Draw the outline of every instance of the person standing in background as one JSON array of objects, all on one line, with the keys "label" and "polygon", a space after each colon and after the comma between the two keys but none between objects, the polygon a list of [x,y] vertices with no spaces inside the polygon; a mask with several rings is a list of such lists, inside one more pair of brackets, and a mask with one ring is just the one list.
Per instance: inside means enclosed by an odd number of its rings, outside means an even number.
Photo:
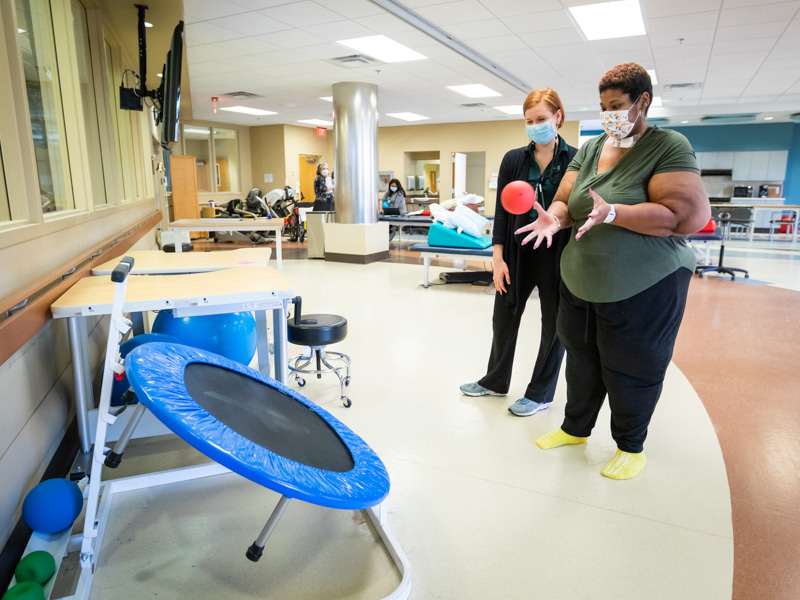
[{"label": "person standing in background", "polygon": [[331,212],[335,210],[334,200],[332,192],[333,188],[332,184],[329,185],[325,179],[329,177],[328,163],[320,163],[317,168],[317,175],[314,182],[315,201],[314,202],[313,211],[327,211]]},{"label": "person standing in background", "polygon": [[469,396],[505,396],[509,389],[516,346],[521,321],[529,296],[537,287],[541,313],[541,331],[538,355],[524,396],[515,401],[508,409],[515,416],[529,416],[548,408],[554,396],[564,350],[556,334],[556,318],[559,306],[560,264],[561,254],[570,237],[561,233],[554,238],[552,246],[541,253],[521,244],[522,237],[515,234],[516,230],[537,218],[536,210],[520,215],[508,214],[500,201],[503,189],[511,181],[526,181],[535,188],[537,199],[546,206],[550,205],[570,162],[578,151],[557,134],[565,119],[565,112],[559,96],[553,89],[546,88],[531,92],[524,102],[522,108],[528,136],[531,141],[527,146],[508,151],[502,160],[499,172],[493,234],[493,267],[496,292],[492,319],[493,337],[486,375],[477,381],[460,386],[462,393]]}]

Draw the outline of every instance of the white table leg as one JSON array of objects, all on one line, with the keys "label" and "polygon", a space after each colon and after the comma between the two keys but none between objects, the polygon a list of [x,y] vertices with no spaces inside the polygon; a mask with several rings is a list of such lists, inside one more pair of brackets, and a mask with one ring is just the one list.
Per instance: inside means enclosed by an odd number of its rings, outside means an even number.
[{"label": "white table leg", "polygon": [[427,256],[423,256],[424,266],[425,271],[424,278],[423,287],[429,287],[429,267],[431,263],[431,257],[426,255]]},{"label": "white table leg", "polygon": [[172,228],[169,229],[175,234],[176,239],[174,243],[174,249],[175,253],[182,253],[182,242],[180,234],[180,231]]},{"label": "white table leg", "polygon": [[93,395],[88,347],[88,333],[85,318],[78,316],[67,318],[70,348],[71,352],[74,383],[76,414],[81,451],[85,453],[89,452],[91,448],[90,431],[88,416],[89,409],[93,404]]},{"label": "white table leg", "polygon": [[259,371],[268,377],[271,376],[270,369],[269,344],[266,315],[266,311],[262,310],[256,310],[254,315],[256,320],[257,342],[258,366]]},{"label": "white table leg", "polygon": [[283,300],[280,308],[273,310],[273,324],[274,338],[273,342],[274,352],[274,356],[275,378],[282,383],[288,384],[288,354],[287,321],[287,304],[288,300]]},{"label": "white table leg", "polygon": [[282,273],[282,246],[281,248],[282,240],[282,230],[277,229],[275,230],[276,242],[276,251],[277,269],[279,273]]}]

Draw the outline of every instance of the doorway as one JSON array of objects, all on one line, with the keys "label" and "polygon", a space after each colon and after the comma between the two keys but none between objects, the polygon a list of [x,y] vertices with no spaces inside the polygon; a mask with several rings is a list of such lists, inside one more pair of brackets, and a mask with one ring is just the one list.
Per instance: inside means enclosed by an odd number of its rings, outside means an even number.
[{"label": "doorway", "polygon": [[297,197],[302,199],[305,202],[313,202],[315,198],[313,183],[316,177],[316,169],[320,156],[314,155],[305,155],[301,154],[299,157],[299,165],[298,176],[299,188]]}]

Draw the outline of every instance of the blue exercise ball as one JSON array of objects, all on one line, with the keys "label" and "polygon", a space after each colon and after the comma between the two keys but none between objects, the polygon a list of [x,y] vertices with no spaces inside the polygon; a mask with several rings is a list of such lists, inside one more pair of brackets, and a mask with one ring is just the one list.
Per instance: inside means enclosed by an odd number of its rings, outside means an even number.
[{"label": "blue exercise ball", "polygon": [[79,487],[75,482],[61,478],[54,478],[40,483],[27,494],[22,506],[22,518],[32,530],[40,533],[51,534],[61,531],[71,526],[80,514],[83,507],[83,495]]},{"label": "blue exercise ball", "polygon": [[152,326],[152,332],[174,336],[183,344],[210,351],[246,365],[250,363],[255,353],[257,345],[257,334],[255,320],[250,312],[229,313],[212,315],[203,315],[188,317],[175,317],[171,311],[160,311]]},{"label": "blue exercise ball", "polygon": [[[135,348],[143,344],[153,342],[181,343],[178,339],[173,336],[155,333],[150,333],[132,337],[120,346],[120,356],[124,359],[127,354]],[[123,404],[122,395],[129,389],[130,385],[126,373],[121,376],[115,374],[112,387],[110,402],[110,406],[120,406]]]}]

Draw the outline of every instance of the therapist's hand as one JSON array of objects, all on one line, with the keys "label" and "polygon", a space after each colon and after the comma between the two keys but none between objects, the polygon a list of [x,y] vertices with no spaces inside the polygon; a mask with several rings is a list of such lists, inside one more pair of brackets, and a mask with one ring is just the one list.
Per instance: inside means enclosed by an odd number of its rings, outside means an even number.
[{"label": "therapist's hand", "polygon": [[584,234],[584,233],[596,225],[603,222],[608,215],[610,210],[610,205],[600,196],[590,188],[589,192],[593,200],[593,208],[583,226],[579,228],[575,238],[577,242]]},{"label": "therapist's hand", "polygon": [[496,290],[502,294],[507,293],[506,285],[511,283],[510,274],[507,264],[503,259],[493,259],[493,281]]},{"label": "therapist's hand", "polygon": [[521,241],[523,246],[535,238],[533,246],[534,249],[538,248],[543,240],[547,241],[548,249],[552,243],[552,237],[560,228],[559,221],[551,214],[545,211],[543,207],[536,201],[534,205],[538,215],[537,219],[533,222],[516,230],[516,234],[532,232]]}]

